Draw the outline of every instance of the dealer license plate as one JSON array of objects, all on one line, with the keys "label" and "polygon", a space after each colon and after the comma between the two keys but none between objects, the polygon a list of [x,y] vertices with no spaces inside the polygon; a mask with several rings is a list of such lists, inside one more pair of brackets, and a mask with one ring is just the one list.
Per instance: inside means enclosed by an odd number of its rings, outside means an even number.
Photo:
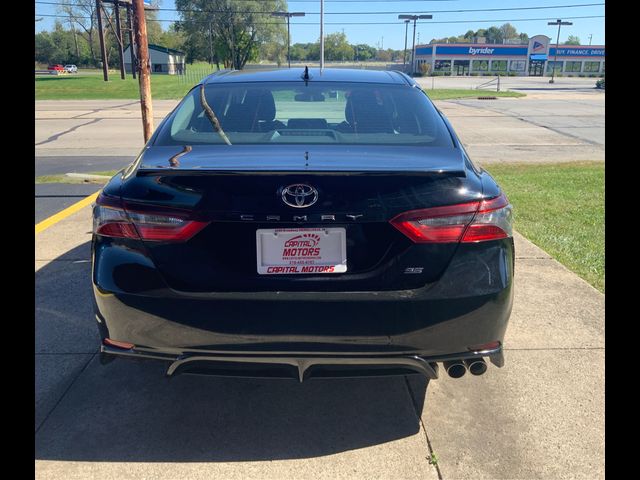
[{"label": "dealer license plate", "polygon": [[342,273],[347,271],[346,244],[346,228],[295,228],[293,229],[257,229],[256,234],[257,258],[257,270],[259,274],[269,275],[278,274],[309,274]]}]

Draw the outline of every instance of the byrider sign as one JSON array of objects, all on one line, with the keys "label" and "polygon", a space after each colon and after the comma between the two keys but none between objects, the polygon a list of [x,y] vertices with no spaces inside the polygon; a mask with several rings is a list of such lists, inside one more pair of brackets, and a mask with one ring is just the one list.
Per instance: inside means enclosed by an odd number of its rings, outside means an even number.
[{"label": "byrider sign", "polygon": [[[473,56],[517,56],[519,55],[526,56],[528,47],[520,45],[508,46],[509,45],[493,46],[481,46],[443,45],[435,45],[437,55],[450,55]],[[430,51],[424,53],[431,53]]]},{"label": "byrider sign", "polygon": [[482,47],[482,48],[469,47],[469,54],[474,55],[480,54],[489,55],[493,54],[495,48]]}]

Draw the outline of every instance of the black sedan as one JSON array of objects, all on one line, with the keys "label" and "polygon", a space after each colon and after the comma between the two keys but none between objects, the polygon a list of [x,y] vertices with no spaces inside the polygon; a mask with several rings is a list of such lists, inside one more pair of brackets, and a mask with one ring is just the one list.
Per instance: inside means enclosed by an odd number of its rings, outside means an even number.
[{"label": "black sedan", "polygon": [[448,121],[412,79],[400,72],[335,69],[285,69],[253,72],[223,71],[211,75],[195,86],[159,126],[135,161],[109,181],[98,197],[93,213],[93,284],[96,318],[102,339],[101,356],[104,363],[117,357],[154,359],[167,362],[167,375],[194,373],[219,375],[305,378],[419,373],[435,379],[441,362],[451,377],[485,373],[488,359],[500,368],[503,364],[503,339],[512,307],[514,260],[511,205],[492,177],[472,163]]}]

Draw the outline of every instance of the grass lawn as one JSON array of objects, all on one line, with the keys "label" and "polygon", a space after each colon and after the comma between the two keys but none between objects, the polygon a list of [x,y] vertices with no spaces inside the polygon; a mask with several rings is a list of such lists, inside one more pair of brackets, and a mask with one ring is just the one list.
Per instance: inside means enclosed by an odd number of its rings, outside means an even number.
[{"label": "grass lawn", "polygon": [[605,292],[604,257],[604,163],[598,162],[575,163],[526,165],[490,165],[486,168],[503,188],[514,207],[515,229],[599,290]]},{"label": "grass lawn", "polygon": [[[124,81],[120,77],[119,71],[110,71],[108,83],[104,81],[100,71],[99,75],[91,73],[87,74],[51,76],[35,76],[35,100],[127,99],[140,99],[138,79],[134,79],[128,74]],[[180,99],[196,84],[205,76],[213,72],[207,63],[201,64],[187,65],[187,74],[182,76],[174,75],[151,75],[152,98],[157,99]]]},{"label": "grass lawn", "polygon": [[423,89],[432,100],[444,100],[462,98],[493,97],[524,97],[526,94],[510,91],[503,91],[499,92],[482,90],[460,89]]},{"label": "grass lawn", "polygon": [[[44,175],[35,178],[35,184],[54,183],[79,184],[88,183],[101,184],[105,184],[108,179],[96,179],[86,180],[82,178],[73,177],[69,177],[63,174],[58,174],[54,175]],[[90,175],[98,175],[108,177],[112,177],[120,170],[112,170],[106,171],[89,172]]]},{"label": "grass lawn", "polygon": [[[120,79],[119,72],[111,71],[109,82],[104,82],[101,74],[88,74],[49,76],[36,76],[35,81],[35,100],[128,99],[139,99],[139,90],[138,81],[128,75],[125,80]],[[171,75],[151,75],[152,97],[156,99],[180,99],[196,84],[205,76],[212,72],[207,63],[187,65],[187,74],[183,76]],[[432,100],[441,100],[485,96],[508,97],[521,97],[525,94],[514,92],[490,92],[465,89],[437,89],[425,91]]]}]

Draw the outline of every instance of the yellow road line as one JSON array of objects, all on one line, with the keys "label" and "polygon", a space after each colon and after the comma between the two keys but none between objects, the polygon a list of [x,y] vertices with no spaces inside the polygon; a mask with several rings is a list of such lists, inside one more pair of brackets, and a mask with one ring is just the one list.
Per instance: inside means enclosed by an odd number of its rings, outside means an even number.
[{"label": "yellow road line", "polygon": [[35,225],[35,233],[37,234],[62,220],[90,204],[97,198],[99,192],[96,192],[63,210],[49,217]]}]

